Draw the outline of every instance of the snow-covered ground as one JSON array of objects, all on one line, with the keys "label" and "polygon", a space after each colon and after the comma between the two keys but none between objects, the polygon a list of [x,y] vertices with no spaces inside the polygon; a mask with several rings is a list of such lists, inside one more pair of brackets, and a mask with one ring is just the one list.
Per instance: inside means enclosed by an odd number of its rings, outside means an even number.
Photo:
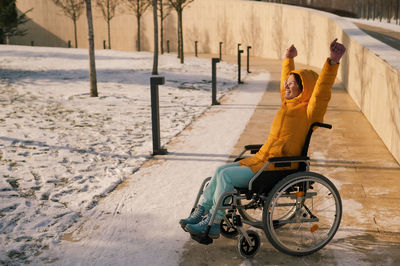
[{"label": "snow-covered ground", "polygon": [[[0,50],[0,210],[0,262],[28,262],[33,257],[60,240],[62,233],[93,208],[101,198],[110,193],[117,185],[137,171],[146,159],[150,158],[152,150],[151,119],[149,80],[152,67],[152,53],[144,53],[101,50],[96,51],[96,60],[99,98],[89,97],[88,66],[87,50],[40,47],[7,46],[1,45]],[[159,61],[159,74],[165,77],[167,84],[160,86],[161,143],[164,145],[191,123],[194,119],[210,108],[211,99],[211,59],[186,58],[185,64],[181,65],[175,55],[162,55]],[[222,62],[217,65],[218,71],[218,98],[235,86],[236,67]]]},{"label": "snow-covered ground", "polygon": [[[212,111],[214,125],[199,123],[198,128],[214,128],[229,129],[220,135],[227,143],[218,147],[212,142],[213,152],[203,150],[196,142],[190,148],[190,129],[167,160],[172,162],[193,163],[177,172],[173,166],[161,168],[153,166],[139,170],[143,163],[151,157],[151,119],[149,81],[152,65],[152,54],[102,50],[96,51],[96,58],[99,98],[89,98],[88,67],[87,50],[38,47],[8,46],[1,45],[0,50],[0,263],[18,264],[22,262],[63,262],[74,264],[97,256],[97,263],[113,264],[111,262],[129,263],[130,256],[123,258],[113,258],[112,250],[122,249],[124,254],[136,254],[140,263],[163,260],[167,264],[177,261],[183,236],[175,234],[179,227],[166,228],[172,232],[161,239],[154,237],[161,228],[154,228],[153,217],[165,219],[168,225],[176,221],[192,202],[193,190],[187,191],[189,187],[198,187],[198,177],[211,174],[215,166],[224,162],[237,136],[247,120],[235,113],[235,107],[244,110],[240,115],[250,116],[261,91],[253,92],[249,104],[238,103],[219,107]],[[160,59],[160,74],[166,78],[166,84],[160,87],[161,143],[166,144],[202,114],[210,108],[211,99],[210,86],[211,60],[187,57],[184,65],[180,65],[175,55],[163,55]],[[188,178],[178,190],[161,190],[163,198],[142,209],[136,206],[135,211],[144,211],[141,219],[128,204],[144,204],[148,199],[140,194],[156,181],[154,174],[163,175],[163,185],[176,185],[188,170],[195,171],[197,176]],[[218,96],[229,95],[236,82],[236,67],[222,62],[218,66]],[[97,203],[123,181],[130,178],[134,172],[138,180],[131,180],[137,188],[130,194],[116,192],[114,196],[106,198],[101,207]],[[98,253],[89,254],[90,250],[80,253],[81,249],[94,244],[98,247],[102,244],[87,238],[92,233],[99,236],[97,240],[113,240],[97,251],[107,254],[103,261]],[[58,247],[62,235],[69,229],[74,233],[69,240],[83,242],[75,246],[67,241],[61,248],[67,248],[67,256],[62,258],[63,250]],[[163,210],[157,203],[167,199],[169,195],[175,196],[179,208]],[[112,233],[123,234],[125,229],[128,236],[137,235],[137,239],[129,238],[126,245],[112,246],[120,239]],[[197,141],[213,140],[206,131],[196,130]],[[265,74],[256,78],[255,82],[261,87],[266,85],[269,76]],[[107,228],[109,221],[120,227],[118,231]],[[54,256],[44,255],[48,249],[57,251]],[[150,237],[145,234],[146,230],[155,232]],[[222,115],[229,110],[233,112],[228,116]],[[72,229],[84,228],[83,233]],[[99,219],[98,223],[86,223]],[[383,26],[375,21],[374,26]],[[118,219],[115,214],[123,214]]]}]

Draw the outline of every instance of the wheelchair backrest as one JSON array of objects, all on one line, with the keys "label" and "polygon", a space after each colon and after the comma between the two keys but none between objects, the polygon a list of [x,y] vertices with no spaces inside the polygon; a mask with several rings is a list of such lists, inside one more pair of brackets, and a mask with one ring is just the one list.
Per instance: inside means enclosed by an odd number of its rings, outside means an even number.
[{"label": "wheelchair backrest", "polygon": [[322,127],[330,129],[332,128],[332,125],[318,122],[313,122],[315,123],[312,123],[308,131],[304,145],[302,151],[301,156],[305,156],[306,157],[308,153],[308,150],[311,138],[314,128],[315,127]]}]

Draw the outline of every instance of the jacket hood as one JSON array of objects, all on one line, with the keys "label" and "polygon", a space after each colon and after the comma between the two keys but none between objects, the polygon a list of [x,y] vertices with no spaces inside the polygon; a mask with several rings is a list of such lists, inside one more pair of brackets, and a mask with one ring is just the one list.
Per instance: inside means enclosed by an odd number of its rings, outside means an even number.
[{"label": "jacket hood", "polygon": [[297,97],[293,98],[301,102],[308,102],[311,97],[314,87],[318,78],[318,74],[315,72],[311,70],[305,69],[297,69],[299,70],[294,70],[290,72],[290,74],[295,73],[299,75],[302,81],[303,89],[301,93],[300,93]]}]

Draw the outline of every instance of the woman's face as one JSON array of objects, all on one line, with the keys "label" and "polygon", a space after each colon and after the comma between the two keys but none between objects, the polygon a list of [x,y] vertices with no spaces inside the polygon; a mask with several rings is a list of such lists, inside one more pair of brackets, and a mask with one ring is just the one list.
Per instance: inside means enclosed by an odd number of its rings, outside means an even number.
[{"label": "woman's face", "polygon": [[291,74],[287,80],[284,85],[285,91],[285,99],[287,99],[289,100],[294,98],[298,96],[301,92],[299,85],[297,83],[295,78],[293,74]]}]

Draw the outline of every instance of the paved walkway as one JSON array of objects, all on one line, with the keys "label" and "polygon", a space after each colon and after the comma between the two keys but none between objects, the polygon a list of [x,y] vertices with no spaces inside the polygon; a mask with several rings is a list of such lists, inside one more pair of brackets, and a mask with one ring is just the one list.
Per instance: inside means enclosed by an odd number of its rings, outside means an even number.
[{"label": "paved walkway", "polygon": [[[333,125],[333,130],[321,129],[317,130],[313,136],[309,154],[312,159],[311,170],[322,174],[328,177],[335,183],[341,194],[343,205],[343,216],[340,229],[333,240],[322,250],[309,256],[300,258],[289,256],[278,252],[270,245],[264,235],[262,235],[262,246],[260,251],[254,259],[243,264],[243,260],[239,256],[236,250],[237,241],[226,239],[222,237],[209,246],[200,245],[193,241],[189,241],[185,246],[186,249],[180,265],[347,265],[400,265],[400,207],[400,168],[372,127],[340,83],[336,83],[333,90],[333,94],[324,121]],[[253,115],[235,146],[233,157],[238,154],[245,144],[263,143],[267,137],[272,120],[280,104],[279,91],[280,67],[280,61],[251,58],[251,71],[267,70],[271,73],[270,82]],[[228,57],[222,59],[234,63],[235,57]],[[297,64],[296,68],[304,68],[304,65]]]}]

